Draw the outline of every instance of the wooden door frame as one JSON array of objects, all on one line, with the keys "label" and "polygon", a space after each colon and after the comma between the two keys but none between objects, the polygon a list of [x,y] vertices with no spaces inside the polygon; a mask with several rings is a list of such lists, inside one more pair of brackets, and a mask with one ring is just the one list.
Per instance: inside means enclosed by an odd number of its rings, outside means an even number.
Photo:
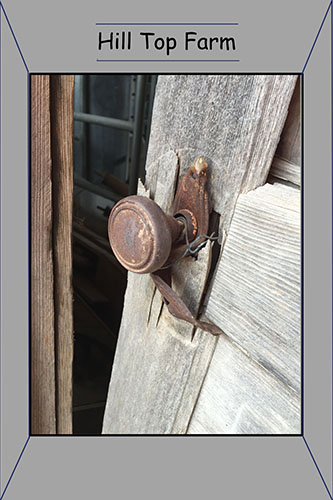
[{"label": "wooden door frame", "polygon": [[73,101],[74,79],[72,75],[32,75],[31,80],[31,234],[31,426],[31,434],[72,434],[72,376],[73,342],[72,282],[72,243],[73,159]]}]

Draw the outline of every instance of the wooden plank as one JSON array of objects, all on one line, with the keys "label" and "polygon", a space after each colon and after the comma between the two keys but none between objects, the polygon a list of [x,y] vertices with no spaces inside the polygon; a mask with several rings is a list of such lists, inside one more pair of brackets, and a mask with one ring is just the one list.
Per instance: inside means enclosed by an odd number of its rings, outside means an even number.
[{"label": "wooden plank", "polygon": [[51,165],[50,120],[49,93],[49,75],[31,75],[31,82],[31,434],[54,434],[56,430],[55,399],[54,333],[53,269],[52,242],[52,198]]},{"label": "wooden plank", "polygon": [[222,257],[219,263],[207,306],[206,316],[221,327],[225,333],[250,356],[281,380],[296,391],[300,392],[300,310],[301,290],[300,279],[301,275],[300,256],[300,194],[298,190],[288,186],[267,184],[239,198]]},{"label": "wooden plank", "polygon": [[290,182],[300,187],[301,179],[301,170],[299,165],[294,164],[275,155],[270,172],[270,175],[278,179],[282,179],[282,180]]},{"label": "wooden plank", "polygon": [[[128,284],[123,308],[131,313],[123,315],[104,418],[103,433],[122,434],[132,434],[171,433],[188,375],[198,347],[198,338],[192,339],[193,327],[187,323],[179,321],[172,317],[162,303],[161,297],[149,275],[136,275],[128,272]],[[182,297],[186,294],[187,302],[193,310],[197,310],[205,284],[210,250],[208,246],[201,252],[197,261],[190,260],[179,264],[175,270],[173,286]],[[171,152],[164,157],[166,169],[161,172],[155,195],[161,207],[168,209],[172,200],[172,191],[169,187],[174,185],[178,172],[177,156]],[[214,337],[203,333],[207,338],[207,349],[215,342]],[[195,278],[191,282],[184,279],[188,272]]]},{"label": "wooden plank", "polygon": [[300,395],[281,382],[268,371],[254,361],[229,340],[228,336],[224,335],[219,338],[213,361],[211,365],[204,383],[203,390],[194,411],[188,430],[188,434],[212,434],[216,433],[225,434],[300,434]]},{"label": "wooden plank", "polygon": [[237,197],[240,192],[246,192],[265,183],[267,176],[267,168],[271,164],[288,111],[297,76],[277,75],[171,75],[159,77],[154,105],[151,133],[146,166],[146,183],[154,193],[158,163],[163,169],[162,158],[164,153],[172,149],[178,155],[181,175],[196,156],[206,156],[213,173],[213,180],[211,188],[211,197],[214,210],[222,215],[221,222],[221,232],[228,229]]},{"label": "wooden plank", "polygon": [[73,352],[73,304],[72,281],[72,216],[73,194],[73,105],[74,75],[51,75],[51,111],[52,125],[51,129],[52,149],[53,216],[54,279],[56,371],[57,434],[72,434],[72,374]]},{"label": "wooden plank", "polygon": [[301,109],[300,96],[300,76],[298,78],[290,104],[287,118],[282,132],[280,141],[277,148],[277,155],[282,158],[296,165],[301,166],[301,138],[300,115]]},{"label": "wooden plank", "polygon": [[[150,196],[166,210],[170,210],[178,178],[198,155],[204,155],[208,160],[213,178],[211,184],[213,209],[221,213],[221,234],[228,229],[239,192],[248,190],[264,182],[282,129],[295,81],[294,76],[216,75],[160,76],[156,92],[151,135],[147,161],[146,185]],[[194,330],[191,326],[170,316],[165,308],[149,277],[129,274],[123,316],[109,390],[103,428],[103,433],[185,433],[217,340],[209,334]],[[210,250],[207,246],[196,261],[186,259],[174,268],[174,287],[194,312],[198,310],[206,282],[210,259]]]},{"label": "wooden plank", "polygon": [[272,165],[270,173],[275,178],[290,182],[299,186],[300,186],[301,174],[301,125],[300,121],[301,117],[300,112],[300,77],[297,82],[289,108],[288,115],[286,120]]},{"label": "wooden plank", "polygon": [[220,337],[192,418],[189,432],[194,432],[243,433],[298,433],[300,428],[301,359],[300,352],[301,335],[300,234],[300,193],[298,189],[277,183],[273,185],[268,184],[239,197],[230,229],[216,273],[208,301],[206,313],[208,318],[216,323],[225,333],[225,337]]}]

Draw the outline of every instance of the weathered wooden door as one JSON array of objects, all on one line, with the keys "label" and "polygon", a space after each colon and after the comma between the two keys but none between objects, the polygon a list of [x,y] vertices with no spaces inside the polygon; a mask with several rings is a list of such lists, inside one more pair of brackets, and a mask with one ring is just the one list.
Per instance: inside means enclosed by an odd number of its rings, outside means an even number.
[{"label": "weathered wooden door", "polygon": [[[139,185],[139,192],[154,199],[166,212],[170,211],[178,179],[198,156],[204,155],[209,165],[211,207],[219,219],[219,246],[215,246],[213,262],[215,273],[210,273],[212,248],[210,244],[200,251],[197,261],[189,257],[173,267],[173,287],[193,312],[215,323],[224,331],[218,338],[171,317],[149,275],[129,274],[122,321],[104,418],[103,432],[113,434],[250,433],[300,433],[300,203],[299,188],[287,174],[288,185],[267,180],[281,135],[297,79],[295,75],[176,75],[159,77],[155,100],[151,135],[146,165],[146,186]],[[286,170],[297,174],[296,160],[280,152],[281,158],[275,157],[272,174],[284,179]],[[295,132],[290,145],[279,146],[289,151],[298,149],[299,118],[289,127]]]}]

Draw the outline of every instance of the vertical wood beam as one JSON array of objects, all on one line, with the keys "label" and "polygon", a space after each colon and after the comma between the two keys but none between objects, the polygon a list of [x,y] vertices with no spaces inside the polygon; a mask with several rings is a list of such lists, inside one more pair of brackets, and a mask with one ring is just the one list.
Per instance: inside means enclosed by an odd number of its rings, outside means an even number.
[{"label": "vertical wood beam", "polygon": [[55,327],[56,386],[56,406],[57,434],[72,434],[72,375],[73,353],[73,321],[72,264],[72,216],[73,194],[73,109],[74,75],[51,75],[51,115],[52,173],[53,195],[53,239],[54,261],[54,293]]},{"label": "vertical wood beam", "polygon": [[55,373],[54,328],[53,271],[52,226],[52,191],[51,170],[50,101],[49,97],[50,87],[48,75],[33,75],[31,79],[31,434],[54,434],[56,430],[55,405]]}]

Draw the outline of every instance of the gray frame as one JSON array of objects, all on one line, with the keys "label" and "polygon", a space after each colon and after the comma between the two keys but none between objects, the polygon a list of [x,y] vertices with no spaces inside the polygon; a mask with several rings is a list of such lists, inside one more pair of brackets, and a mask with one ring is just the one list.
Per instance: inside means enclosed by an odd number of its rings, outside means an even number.
[{"label": "gray frame", "polygon": [[[140,62],[97,63],[96,22],[111,18],[123,23],[129,16],[128,4],[117,6],[116,16],[107,0],[94,2],[86,7],[81,3],[33,1],[24,3],[12,0],[1,7],[1,108],[1,415],[1,494],[7,499],[33,495],[35,499],[67,497],[91,498],[109,492],[120,498],[144,497],[149,498],[200,498],[218,495],[236,499],[251,496],[258,498],[332,498],[332,341],[331,318],[332,292],[331,199],[332,195],[331,158],[331,54],[331,6],[322,0],[306,5],[299,0],[292,2],[234,2],[221,9],[221,3],[208,7],[206,3],[191,7],[171,1],[163,5],[147,4],[145,11],[150,22],[161,19],[193,22],[206,20],[239,21],[237,36],[239,63],[191,62],[186,63]],[[29,125],[27,111],[29,72],[154,72],[303,72],[304,78],[304,350],[304,433],[302,437],[53,437],[28,437],[28,413],[29,362],[28,347],[28,206],[28,149]],[[140,13],[131,12],[131,19],[142,20],[142,5],[137,4]],[[178,26],[155,27],[165,32],[183,29]],[[138,47],[131,52],[134,59],[143,58]]]}]

